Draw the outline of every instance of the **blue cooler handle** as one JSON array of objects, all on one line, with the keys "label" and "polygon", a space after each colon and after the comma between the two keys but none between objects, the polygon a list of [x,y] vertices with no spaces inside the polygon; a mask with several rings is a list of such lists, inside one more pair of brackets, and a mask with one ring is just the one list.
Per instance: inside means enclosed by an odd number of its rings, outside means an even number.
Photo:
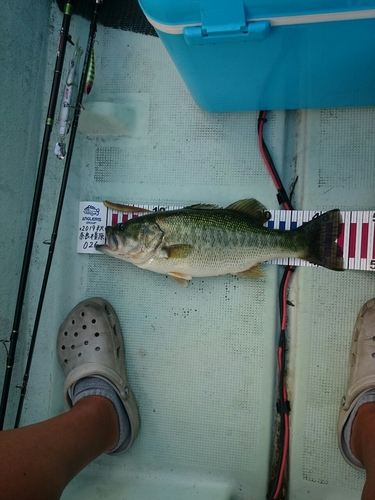
[{"label": "blue cooler handle", "polygon": [[270,25],[269,21],[259,21],[257,22],[251,22],[247,24],[246,31],[242,31],[240,32],[231,30],[228,25],[228,29],[224,29],[208,35],[202,32],[202,27],[187,27],[183,28],[183,35],[187,44],[192,45],[214,44],[221,43],[226,43],[230,41],[257,41],[265,39],[270,34]]},{"label": "blue cooler handle", "polygon": [[187,44],[192,45],[214,44],[231,41],[239,41],[264,40],[270,33],[270,21],[263,21],[247,22],[245,12],[245,6],[242,0],[200,0],[200,6],[202,26],[192,26],[183,28],[183,35]]}]

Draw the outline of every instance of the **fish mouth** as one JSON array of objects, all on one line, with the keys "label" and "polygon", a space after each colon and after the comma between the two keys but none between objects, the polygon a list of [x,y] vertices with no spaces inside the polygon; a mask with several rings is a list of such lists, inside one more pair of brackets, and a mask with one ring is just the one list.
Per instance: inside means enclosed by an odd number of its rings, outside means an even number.
[{"label": "fish mouth", "polygon": [[107,246],[111,251],[115,251],[118,249],[119,243],[118,245],[118,240],[115,234],[107,232]]},{"label": "fish mouth", "polygon": [[107,232],[106,236],[107,240],[106,244],[102,245],[97,245],[95,246],[96,250],[103,253],[107,253],[109,251],[116,251],[118,248],[118,240],[115,234]]}]

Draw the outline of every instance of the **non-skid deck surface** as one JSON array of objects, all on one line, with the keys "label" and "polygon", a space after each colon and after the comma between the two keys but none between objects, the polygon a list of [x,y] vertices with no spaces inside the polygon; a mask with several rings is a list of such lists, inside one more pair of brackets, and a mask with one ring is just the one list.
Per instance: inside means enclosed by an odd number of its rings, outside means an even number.
[{"label": "non-skid deck surface", "polygon": [[[278,208],[273,186],[257,149],[257,113],[209,114],[196,107],[158,38],[99,27],[96,47],[96,82],[86,104],[109,102],[128,107],[132,114],[124,126],[128,136],[117,138],[78,134],[56,251],[25,405],[24,424],[64,411],[61,398],[63,380],[54,347],[57,328],[71,308],[86,296],[100,295],[110,301],[118,313],[124,333],[128,374],[141,414],[141,432],[130,453],[115,458],[103,456],[88,467],[70,484],[62,498],[148,500],[167,499],[258,500],[266,497],[274,415],[275,353],[277,344],[278,314],[277,294],[281,270],[275,266],[266,266],[267,277],[255,281],[231,276],[193,280],[186,289],[165,276],[148,272],[107,256],[76,254],[77,217],[79,200],[110,200],[132,203],[182,205],[200,202],[226,205],[240,198],[255,197],[270,208]],[[288,334],[290,343],[288,377],[291,405],[290,499],[359,499],[364,476],[345,465],[336,445],[336,419],[348,372],[347,359],[352,327],[361,304],[374,295],[374,273],[353,271],[337,273],[315,268],[300,268],[294,275],[290,291]],[[370,109],[270,112],[264,135],[287,189],[297,174],[295,208],[307,210],[373,210],[374,111]],[[50,236],[62,165],[51,153],[37,238],[28,302],[31,324],[46,253],[43,241]],[[49,58],[46,70],[46,90],[52,76],[61,14],[52,6]],[[72,25],[73,39],[86,40],[88,22],[77,18]],[[82,133],[90,124],[82,121]]]}]

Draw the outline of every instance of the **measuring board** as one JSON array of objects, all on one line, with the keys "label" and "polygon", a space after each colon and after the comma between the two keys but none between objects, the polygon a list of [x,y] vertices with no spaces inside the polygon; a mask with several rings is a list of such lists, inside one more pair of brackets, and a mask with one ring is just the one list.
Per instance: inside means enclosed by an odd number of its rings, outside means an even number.
[{"label": "measuring board", "polygon": [[[341,211],[342,227],[337,241],[339,250],[343,257],[345,269],[375,271],[375,211]],[[95,250],[95,244],[105,244],[105,227],[129,220],[146,214],[142,213],[125,213],[110,209],[100,202],[80,202],[79,207],[78,242],[77,253],[92,253],[103,255]],[[281,210],[269,210],[271,217],[264,226],[270,228],[284,230],[294,229],[324,212],[295,210],[291,211]],[[308,267],[317,267],[314,265],[297,258],[284,258],[268,261],[267,264],[287,265]],[[138,204],[137,207],[153,211],[163,211],[183,208],[180,206],[159,206]]]}]

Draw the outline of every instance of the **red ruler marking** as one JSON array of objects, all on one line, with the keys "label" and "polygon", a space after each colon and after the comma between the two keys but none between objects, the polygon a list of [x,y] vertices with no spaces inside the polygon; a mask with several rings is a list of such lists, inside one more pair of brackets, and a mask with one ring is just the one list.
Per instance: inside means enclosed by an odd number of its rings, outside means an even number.
[{"label": "red ruler marking", "polygon": [[122,222],[124,222],[128,221],[129,218],[127,213],[122,213]]},{"label": "red ruler marking", "polygon": [[369,224],[367,223],[363,223],[362,225],[362,229],[361,248],[361,258],[367,258],[368,237]]},{"label": "red ruler marking", "polygon": [[362,227],[363,219],[362,215],[364,215],[360,212],[356,212],[356,218],[352,221],[356,223],[356,229],[355,258],[354,269],[360,269],[361,264],[360,259],[361,248],[362,234]]},{"label": "red ruler marking", "polygon": [[339,257],[343,257],[344,234],[345,234],[345,224],[343,223],[341,223],[339,229],[339,236],[337,240],[338,249],[337,250],[337,256]]},{"label": "red ruler marking", "polygon": [[353,258],[355,257],[356,239],[356,235],[357,225],[356,223],[352,223],[350,224],[349,243],[349,258]]},{"label": "red ruler marking", "polygon": [[110,224],[115,225],[118,223],[118,214],[116,213],[112,213],[112,223]]},{"label": "red ruler marking", "polygon": [[350,212],[342,212],[342,217],[345,229],[344,231],[343,252],[343,258],[345,263],[345,267],[348,268],[349,261],[348,257],[349,251],[349,246],[350,224]]}]

